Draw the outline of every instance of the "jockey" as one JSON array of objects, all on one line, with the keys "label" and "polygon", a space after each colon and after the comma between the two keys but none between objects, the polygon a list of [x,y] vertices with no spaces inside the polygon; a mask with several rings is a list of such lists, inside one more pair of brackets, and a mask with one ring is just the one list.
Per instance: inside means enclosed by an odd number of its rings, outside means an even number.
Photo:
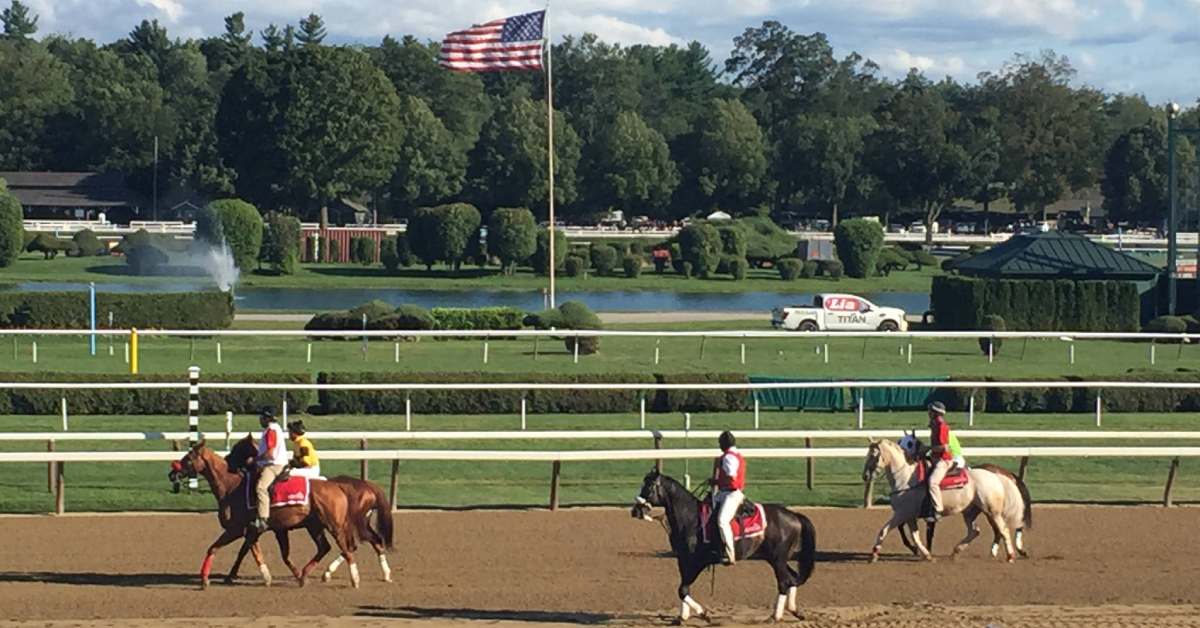
[{"label": "jockey", "polygon": [[734,435],[729,431],[723,431],[719,437],[719,445],[723,453],[714,460],[713,478],[709,482],[717,487],[717,492],[714,497],[714,504],[717,509],[717,526],[724,545],[724,564],[732,565],[735,561],[735,548],[731,525],[744,500],[743,490],[745,485],[746,464],[744,459],[737,449]]},{"label": "jockey", "polygon": [[294,446],[293,456],[289,463],[290,475],[306,477],[313,479],[320,477],[320,465],[316,450],[309,439],[305,436],[306,432],[305,427],[302,421],[298,420],[287,424],[289,437]]},{"label": "jockey", "polygon": [[928,490],[932,505],[933,512],[927,520],[935,522],[941,517],[943,505],[940,484],[953,464],[953,455],[950,450],[951,432],[945,418],[946,407],[940,402],[935,401],[928,406],[929,425],[931,433],[930,438],[930,457],[932,464],[932,468],[928,478]]},{"label": "jockey", "polygon": [[256,497],[257,519],[250,525],[259,532],[265,531],[268,526],[267,520],[270,512],[270,500],[268,489],[273,482],[283,471],[288,462],[288,455],[283,431],[270,408],[264,408],[260,413],[260,425],[264,428],[259,444],[258,454],[255,461],[258,469],[258,475],[256,483]]},{"label": "jockey", "polygon": [[962,448],[955,433],[951,432],[949,439],[949,448],[954,466],[959,469],[965,470],[968,468],[965,458],[962,453]]}]

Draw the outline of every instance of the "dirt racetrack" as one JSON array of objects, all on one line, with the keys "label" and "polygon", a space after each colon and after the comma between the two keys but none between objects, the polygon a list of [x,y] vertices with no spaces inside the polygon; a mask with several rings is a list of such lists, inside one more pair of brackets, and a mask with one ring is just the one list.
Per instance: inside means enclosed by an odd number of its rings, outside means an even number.
[{"label": "dirt racetrack", "polygon": [[[303,591],[285,574],[273,538],[265,547],[277,585],[264,588],[249,557],[240,584],[199,591],[197,573],[205,547],[218,535],[214,515],[0,517],[0,620],[44,626],[245,626],[249,617],[270,617],[255,626],[361,626],[405,624],[440,626],[464,623],[662,625],[676,613],[677,574],[661,526],[631,519],[625,510],[603,510],[531,511],[397,512],[398,548],[391,558],[397,583],[383,584],[372,550],[364,547],[358,554],[364,580],[362,590],[350,590],[345,568],[332,583],[311,582]],[[987,556],[988,533],[959,561],[918,562],[906,556],[894,535],[880,564],[866,564],[865,554],[885,510],[806,509],[816,525],[821,559],[812,580],[799,591],[808,626],[976,626],[1124,626],[1147,625],[1200,626],[1200,510],[1193,508],[1039,507],[1027,541],[1033,557],[1008,566]],[[765,618],[776,594],[769,568],[764,563],[748,563],[717,572],[715,593],[706,573],[692,590],[698,601],[717,610],[717,624],[729,626]],[[935,552],[944,556],[964,530],[959,520],[942,524]],[[294,533],[293,552],[301,562],[311,556],[312,544],[303,533]],[[236,545],[219,552],[214,571],[223,575],[232,562]]]}]

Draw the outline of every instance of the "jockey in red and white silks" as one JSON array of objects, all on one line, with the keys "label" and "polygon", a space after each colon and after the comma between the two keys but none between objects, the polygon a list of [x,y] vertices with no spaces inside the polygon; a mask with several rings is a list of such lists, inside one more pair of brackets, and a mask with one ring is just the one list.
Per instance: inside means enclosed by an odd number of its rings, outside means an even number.
[{"label": "jockey in red and white silks", "polygon": [[268,489],[275,479],[282,473],[289,461],[289,457],[284,432],[270,409],[263,409],[260,414],[260,424],[264,429],[259,444],[258,454],[255,461],[258,468],[258,475],[256,483],[256,499],[257,519],[251,524],[260,532],[266,529],[270,511],[270,500]]},{"label": "jockey in red and white silks", "polygon": [[746,466],[744,457],[738,452],[735,439],[731,432],[725,431],[719,436],[719,443],[722,453],[714,462],[713,476],[711,481],[717,488],[714,498],[714,504],[717,511],[717,525],[725,550],[725,564],[735,563],[735,549],[731,523],[736,516],[744,500]]},{"label": "jockey in red and white silks", "polygon": [[950,449],[950,429],[945,419],[945,406],[940,402],[934,402],[929,405],[928,412],[931,435],[930,440],[930,455],[932,467],[928,480],[928,489],[933,512],[928,520],[935,521],[940,518],[943,510],[942,495],[940,484],[954,463],[954,458]]}]

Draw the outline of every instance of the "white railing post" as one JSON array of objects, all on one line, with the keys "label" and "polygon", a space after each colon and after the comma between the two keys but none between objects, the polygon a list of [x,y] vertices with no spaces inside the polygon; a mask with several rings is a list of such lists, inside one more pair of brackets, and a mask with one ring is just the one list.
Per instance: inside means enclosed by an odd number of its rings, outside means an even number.
[{"label": "white railing post", "polygon": [[67,401],[64,396],[61,400],[61,407],[62,429],[64,432],[69,431],[68,420],[68,408]]},{"label": "white railing post", "polygon": [[1151,341],[1149,352],[1150,365],[1155,365],[1156,361],[1156,353],[1155,351],[1156,347],[1153,341]]},{"label": "white railing post", "polygon": [[912,342],[907,343],[907,364],[912,365],[912,357],[913,353],[912,346]]},{"label": "white railing post", "polygon": [[1102,404],[1101,391],[1097,390],[1096,402],[1095,407],[1095,427],[1101,427],[1102,419]]},{"label": "white railing post", "polygon": [[988,363],[991,364],[994,362],[994,347],[995,339],[990,337],[988,344]]},{"label": "white railing post", "polygon": [[646,427],[646,400],[643,394],[640,399],[640,429],[644,430]]},{"label": "white railing post", "polygon": [[33,339],[32,344],[32,363],[37,365],[38,361],[38,352],[37,341]]},{"label": "white railing post", "polygon": [[227,411],[225,418],[225,446],[226,450],[230,449],[231,437],[232,437],[234,413],[231,411]]},{"label": "white railing post", "polygon": [[1075,363],[1075,346],[1073,342],[1069,344],[1069,363],[1074,366]]},{"label": "white railing post", "polygon": [[400,343],[395,341],[394,346],[394,363],[398,364],[400,361]]},{"label": "white railing post", "polygon": [[975,409],[975,402],[973,392],[969,398],[968,421],[968,427],[974,427]]},{"label": "white railing post", "polygon": [[486,339],[483,344],[483,364],[487,365],[489,356],[489,344]]},{"label": "white railing post", "polygon": [[756,393],[754,396],[754,429],[757,430],[760,428],[760,402]]},{"label": "white railing post", "polygon": [[864,429],[864,401],[861,389],[857,402],[857,425],[859,430]]},{"label": "white railing post", "polygon": [[522,432],[526,430],[527,422],[527,408],[526,397],[522,394],[520,405],[521,428]]},{"label": "white railing post", "polygon": [[[195,447],[199,442],[199,381],[201,369],[197,366],[191,366],[188,371],[188,389],[189,395],[188,410],[189,447]],[[193,472],[188,479],[188,485],[189,491],[197,490],[199,486],[197,477]]]},{"label": "white railing post", "polygon": [[656,339],[655,343],[654,356],[654,364],[657,366],[660,362],[660,340]]},{"label": "white railing post", "polygon": [[745,366],[746,360],[746,347],[745,342],[742,342],[740,348],[740,356],[741,364]]},{"label": "white railing post", "polygon": [[216,358],[217,364],[222,364],[222,344],[219,340],[216,344]]},{"label": "white railing post", "polygon": [[311,365],[312,359],[312,342],[307,343],[306,358],[306,363]]},{"label": "white railing post", "polygon": [[411,407],[411,400],[410,396],[406,395],[405,406],[405,431],[411,431],[412,416]]},{"label": "white railing post", "polygon": [[824,364],[829,364],[829,347],[828,343],[824,343],[823,348],[823,358]]}]

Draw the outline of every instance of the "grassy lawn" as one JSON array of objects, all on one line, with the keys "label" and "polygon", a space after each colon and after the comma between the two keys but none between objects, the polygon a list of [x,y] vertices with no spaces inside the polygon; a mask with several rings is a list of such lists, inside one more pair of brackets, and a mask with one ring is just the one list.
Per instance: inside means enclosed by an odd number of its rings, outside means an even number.
[{"label": "grassy lawn", "polygon": [[[512,277],[500,274],[499,269],[467,267],[458,272],[439,266],[429,273],[422,266],[403,269],[392,275],[379,265],[365,266],[354,264],[303,264],[295,275],[286,276],[252,273],[243,274],[238,285],[242,287],[269,288],[390,288],[414,290],[460,290],[475,289],[537,291],[547,286],[547,279],[523,268]],[[775,270],[752,269],[744,281],[735,281],[727,276],[714,279],[687,279],[670,272],[659,276],[650,269],[637,278],[603,277],[573,278],[560,275],[555,279],[559,291],[596,291],[655,290],[700,293],[727,293],[761,291],[785,291],[801,293],[824,291],[863,293],[886,292],[929,292],[932,277],[941,271],[927,268],[894,273],[889,277],[858,279],[845,278],[837,282],[822,278],[783,282]],[[130,274],[123,258],[58,258],[46,261],[38,254],[25,254],[12,266],[0,271],[0,281],[8,283],[31,281],[155,284],[162,285],[180,281],[178,276],[139,277]],[[203,280],[204,274],[197,269],[184,269],[193,281]]]},{"label": "grassy lawn", "polygon": [[[842,378],[960,376],[1026,377],[1060,375],[1100,375],[1122,373],[1130,369],[1200,369],[1200,347],[1189,345],[1156,345],[1154,367],[1150,363],[1149,342],[1076,341],[1075,364],[1069,364],[1069,344],[1057,339],[1007,342],[991,365],[974,340],[914,339],[912,363],[908,364],[906,339],[821,339],[798,334],[787,338],[746,339],[746,363],[741,362],[741,339],[709,339],[703,342],[697,338],[603,338],[599,354],[580,357],[578,365],[562,343],[549,338],[488,341],[488,364],[483,363],[483,340],[430,340],[399,343],[399,362],[392,341],[370,341],[364,354],[361,340],[312,342],[312,363],[306,363],[309,340],[302,337],[227,337],[220,340],[222,362],[218,364],[216,338],[189,339],[141,336],[140,366],[143,373],[185,373],[188,366],[196,363],[206,372],[298,372],[339,371],[660,373],[683,372],[732,372],[804,378]],[[0,340],[0,371],[49,371],[91,373],[126,372],[123,337],[112,340],[99,338],[97,356],[88,356],[87,339],[29,335]],[[713,322],[657,326],[666,329],[728,329],[731,324]],[[244,328],[283,328],[296,323],[245,323]],[[735,329],[767,329],[766,322],[737,322]],[[38,344],[38,364],[32,364],[32,341]],[[828,364],[822,351],[828,343]],[[659,350],[659,364],[654,359],[656,345]]]},{"label": "grassy lawn", "polygon": [[[434,462],[401,463],[400,506],[543,505],[548,501],[549,463]],[[1039,458],[1031,461],[1028,479],[1036,501],[1151,502],[1160,499],[1169,461],[1165,459]],[[67,511],[156,510],[212,510],[211,494],[170,494],[165,464],[155,463],[70,464],[66,469]],[[814,490],[804,488],[805,460],[753,460],[751,470],[752,498],[803,505],[853,506],[862,500],[862,460],[816,460]],[[561,496],[565,504],[624,504],[630,500],[649,465],[643,462],[564,463]],[[53,508],[44,464],[5,464],[0,479],[0,512],[46,512]],[[624,441],[472,441],[370,442],[371,449],[408,448],[548,450],[650,448],[650,439]],[[187,421],[181,416],[154,417],[75,417],[71,425],[73,431],[185,431]],[[1091,429],[1089,417],[1077,415],[983,415],[976,418],[978,429]],[[635,429],[638,419],[634,415],[529,416],[529,429]],[[774,412],[763,414],[763,429],[852,429],[854,414]],[[413,419],[415,430],[452,429],[514,430],[520,427],[516,416],[417,416]],[[1175,430],[1198,429],[1197,419],[1187,415],[1108,415],[1104,429]],[[403,417],[338,417],[305,417],[311,430],[403,430]],[[715,414],[693,416],[693,429],[733,428],[744,433],[753,429],[750,415]],[[56,431],[62,428],[55,417],[0,417],[0,431]],[[920,413],[877,413],[867,415],[867,428],[907,428],[924,424]],[[169,450],[168,442],[140,443],[58,443],[58,450]],[[1200,477],[1185,459],[1175,488],[1177,501],[1200,501]],[[959,432],[965,446],[1036,445],[1087,445],[1087,441],[1032,440],[1024,442],[971,439],[967,429]],[[689,472],[695,481],[706,475],[706,461],[666,461],[665,472],[680,478]],[[358,462],[326,462],[322,469],[328,474],[358,474]],[[652,415],[647,427],[679,429],[682,425],[678,415]],[[744,439],[744,447],[803,446],[797,441]],[[372,463],[370,477],[386,487],[391,463]],[[40,451],[43,442],[6,443],[0,451]],[[355,448],[355,442],[330,440],[315,443],[322,450]],[[223,430],[223,418],[202,417],[201,430]],[[817,447],[865,446],[865,440],[816,442]],[[666,447],[709,447],[709,441],[666,441]],[[237,417],[236,430],[258,430],[253,416]],[[987,460],[1016,470],[1016,459]],[[1138,441],[1138,445],[1185,445],[1193,443]]]}]

